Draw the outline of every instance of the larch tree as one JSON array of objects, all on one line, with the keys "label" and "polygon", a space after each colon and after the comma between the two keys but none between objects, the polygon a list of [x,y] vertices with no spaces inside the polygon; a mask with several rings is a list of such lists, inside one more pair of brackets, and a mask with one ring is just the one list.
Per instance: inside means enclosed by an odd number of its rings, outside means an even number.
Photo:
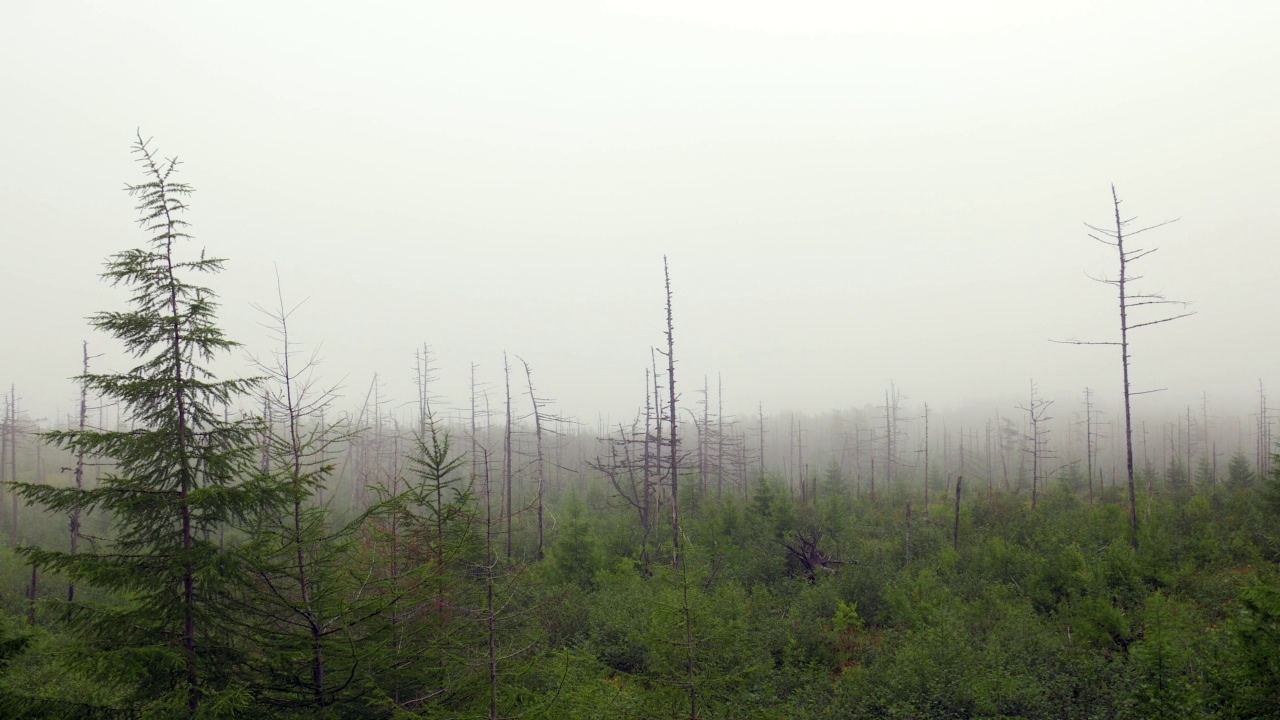
[{"label": "larch tree", "polygon": [[115,468],[94,488],[18,484],[20,495],[53,511],[104,512],[110,516],[113,532],[109,543],[74,554],[28,546],[20,550],[30,561],[86,584],[118,593],[128,601],[108,605],[76,606],[70,616],[86,641],[97,649],[95,667],[133,689],[137,706],[195,713],[206,699],[221,693],[220,702],[237,702],[228,676],[239,651],[229,644],[229,592],[241,579],[215,539],[219,527],[285,498],[253,471],[258,428],[246,420],[226,420],[222,409],[247,396],[259,384],[257,379],[217,379],[208,363],[238,346],[215,325],[215,293],[188,280],[189,276],[221,272],[225,261],[184,250],[191,237],[181,216],[193,188],[172,178],[180,165],[176,159],[163,160],[139,134],[134,148],[146,180],[126,188],[137,199],[141,226],[150,235],[147,245],[110,256],[103,276],[110,284],[132,290],[131,309],[92,315],[91,325],[116,337],[139,363],[127,372],[81,376],[82,385],[108,401],[117,400],[128,414],[130,430],[65,430],[44,434],[54,444],[73,453],[114,460]]},{"label": "larch tree", "polygon": [[319,362],[316,350],[306,354],[290,329],[290,319],[299,306],[286,307],[277,276],[277,307],[260,309],[275,344],[270,360],[254,360],[264,377],[263,396],[271,423],[264,423],[264,467],[286,493],[285,507],[268,507],[243,530],[250,539],[240,555],[254,582],[243,589],[240,616],[245,645],[255,649],[244,666],[257,712],[323,714],[354,693],[352,680],[355,668],[368,661],[370,646],[348,641],[358,634],[356,618],[369,616],[371,603],[363,585],[347,581],[361,514],[346,524],[337,522],[334,511],[320,499],[335,470],[330,457],[343,449],[349,438],[343,423],[327,424],[321,420],[336,398],[336,389],[320,387],[316,373]]}]

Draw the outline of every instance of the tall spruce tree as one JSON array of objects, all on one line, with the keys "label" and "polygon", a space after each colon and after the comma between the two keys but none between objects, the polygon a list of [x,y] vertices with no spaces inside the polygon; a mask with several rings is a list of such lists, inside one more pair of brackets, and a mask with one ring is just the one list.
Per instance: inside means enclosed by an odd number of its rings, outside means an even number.
[{"label": "tall spruce tree", "polygon": [[108,604],[71,604],[69,617],[96,652],[89,658],[94,667],[135,689],[134,706],[152,713],[206,716],[239,705],[246,695],[228,681],[236,653],[227,630],[228,597],[239,576],[232,552],[219,543],[218,529],[287,497],[254,472],[252,461],[258,430],[247,420],[227,420],[224,411],[256,387],[257,379],[218,380],[209,367],[215,358],[236,347],[215,324],[215,293],[186,279],[223,270],[223,261],[189,250],[188,224],[180,218],[193,188],[172,178],[180,165],[176,159],[162,159],[139,134],[133,149],[145,176],[143,183],[125,186],[138,201],[140,224],[150,237],[146,246],[111,255],[102,277],[132,292],[129,310],[93,314],[89,323],[117,338],[138,364],[127,372],[81,376],[85,388],[126,409],[132,430],[115,431],[79,429],[46,433],[45,438],[64,449],[114,461],[115,470],[90,489],[18,484],[19,493],[53,511],[106,512],[112,521],[108,539],[76,554],[24,546],[20,551],[36,565],[65,574],[70,580],[113,592],[118,601]]}]

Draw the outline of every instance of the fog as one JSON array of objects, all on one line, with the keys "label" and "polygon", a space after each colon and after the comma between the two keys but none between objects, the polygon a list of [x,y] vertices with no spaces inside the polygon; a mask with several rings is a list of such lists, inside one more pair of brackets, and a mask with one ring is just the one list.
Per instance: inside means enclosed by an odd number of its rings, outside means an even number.
[{"label": "fog", "polygon": [[[663,343],[663,255],[671,263],[679,382],[688,403],[705,375],[723,382],[726,412],[810,412],[880,403],[891,381],[913,407],[1014,409],[1034,378],[1044,396],[1074,403],[1086,385],[1112,404],[1121,392],[1117,350],[1052,344],[1049,338],[1116,339],[1115,293],[1086,274],[1115,276],[1114,251],[1089,239],[1084,224],[1109,222],[1111,182],[1138,223],[1181,219],[1138,240],[1161,251],[1141,261],[1142,289],[1193,302],[1194,317],[1134,334],[1135,389],[1169,388],[1141,400],[1145,413],[1210,403],[1242,414],[1254,405],[1259,381],[1275,383],[1280,304],[1275,301],[1280,53],[1280,3],[804,3],[560,2],[526,3],[44,3],[10,6],[0,27],[0,232],[6,244],[0,286],[6,321],[0,383],[15,383],[29,413],[57,420],[70,408],[84,338],[94,353],[113,353],[115,341],[88,329],[87,314],[125,306],[127,296],[96,279],[105,256],[144,242],[123,184],[142,180],[128,149],[137,129],[184,162],[180,179],[197,187],[187,218],[199,243],[230,263],[208,283],[220,294],[225,330],[258,354],[271,346],[252,303],[274,304],[278,271],[298,339],[322,347],[323,372],[357,404],[377,372],[384,396],[411,401],[415,348],[432,346],[441,401],[465,407],[472,362],[482,385],[497,388],[504,350],[527,360],[556,412],[595,425],[601,417],[630,417],[640,404],[651,347]],[[126,360],[107,354],[97,369],[124,369]],[[252,372],[239,356],[226,371]]]}]

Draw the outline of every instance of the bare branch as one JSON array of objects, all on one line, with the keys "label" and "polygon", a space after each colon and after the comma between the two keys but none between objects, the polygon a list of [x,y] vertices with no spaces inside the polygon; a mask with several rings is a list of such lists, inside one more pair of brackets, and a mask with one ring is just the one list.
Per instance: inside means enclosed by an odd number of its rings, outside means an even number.
[{"label": "bare branch", "polygon": [[1142,327],[1169,322],[1191,316],[1197,313],[1194,311],[1171,317],[1127,326],[1128,330],[1136,329]]},{"label": "bare branch", "polygon": [[1057,340],[1050,338],[1048,341],[1052,343],[1060,344],[1083,345],[1120,345],[1120,342],[1090,341],[1082,341],[1073,339],[1065,340]]}]

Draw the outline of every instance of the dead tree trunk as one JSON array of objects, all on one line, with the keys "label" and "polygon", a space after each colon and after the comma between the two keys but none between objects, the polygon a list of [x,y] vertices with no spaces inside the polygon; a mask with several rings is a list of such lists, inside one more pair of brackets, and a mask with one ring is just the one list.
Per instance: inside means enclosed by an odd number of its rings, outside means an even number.
[{"label": "dead tree trunk", "polygon": [[535,465],[536,487],[537,522],[538,527],[536,559],[541,561],[544,557],[544,513],[545,489],[546,485],[543,447],[542,418],[539,405],[539,400],[535,394],[529,365],[523,358],[519,358],[525,368],[528,385],[528,392],[533,408],[533,415],[535,427],[535,444],[536,448]]},{"label": "dead tree trunk", "polygon": [[[78,551],[81,522],[81,510],[78,504],[72,510],[70,522],[70,553],[74,556]],[[84,433],[86,429],[87,419],[87,386],[83,379],[81,385],[78,427],[79,432]],[[83,491],[83,482],[85,462],[85,454],[82,448],[77,450],[74,472],[74,482],[77,489]],[[82,346],[83,355],[82,378],[88,376],[89,372],[89,358],[87,348],[87,341],[83,341]],[[73,602],[75,597],[75,583],[73,578],[68,584],[68,602]]]},{"label": "dead tree trunk", "polygon": [[892,486],[892,473],[894,453],[894,438],[895,430],[893,426],[893,417],[890,404],[890,392],[886,389],[885,402],[885,415],[886,433],[885,492],[890,494]]},{"label": "dead tree trunk", "polygon": [[489,450],[485,446],[483,464],[485,516],[485,544],[486,560],[485,569],[486,591],[486,611],[488,656],[489,716],[490,720],[498,720],[497,704],[498,686],[498,666],[494,572],[497,562],[493,546],[493,525],[490,475]]},{"label": "dead tree trunk", "polygon": [[762,479],[766,475],[767,469],[765,461],[765,446],[764,441],[765,431],[762,401],[758,403],[759,433],[759,459],[760,475]]},{"label": "dead tree trunk", "polygon": [[[924,421],[924,505],[927,513],[929,506],[929,486],[930,482],[929,447],[930,440],[929,433],[929,406],[925,402],[923,419]],[[909,511],[909,502],[908,504],[908,513]]]},{"label": "dead tree trunk", "polygon": [[[16,387],[11,385],[9,412],[9,453],[10,471],[9,476],[12,481],[17,481],[17,436],[18,432],[17,421],[17,408]],[[19,500],[17,492],[10,492],[11,504],[11,545],[16,548],[18,542],[19,518]]]},{"label": "dead tree trunk", "polygon": [[1086,386],[1084,393],[1086,409],[1086,460],[1088,480],[1089,503],[1091,507],[1094,503],[1093,465],[1094,457],[1094,447],[1092,417],[1093,412],[1092,407],[1092,391]]},{"label": "dead tree trunk", "polygon": [[953,532],[953,549],[958,550],[958,539],[960,524],[962,482],[963,476],[957,476],[956,485],[956,491],[955,508]]},{"label": "dead tree trunk", "polygon": [[842,561],[835,560],[826,555],[819,547],[822,536],[822,532],[817,532],[807,535],[803,532],[797,531],[795,535],[798,544],[794,545],[785,542],[781,543],[792,555],[798,559],[805,568],[811,582],[815,582],[818,571],[834,574],[838,566],[843,565]]},{"label": "dead tree trunk", "polygon": [[655,479],[656,475],[654,471],[651,452],[651,440],[650,427],[653,413],[652,399],[649,393],[649,369],[646,367],[645,388],[646,402],[643,435],[642,478],[643,498],[640,511],[643,531],[641,552],[642,558],[642,565],[647,573],[650,559],[649,548],[649,542],[652,528],[653,506],[655,499]]},{"label": "dead tree trunk", "polygon": [[1032,462],[1032,510],[1036,507],[1039,488],[1040,469],[1043,452],[1047,445],[1048,430],[1043,426],[1053,418],[1045,417],[1046,410],[1054,402],[1036,398],[1037,389],[1034,380],[1030,386],[1030,406],[1018,406],[1028,413],[1031,429],[1030,433]]},{"label": "dead tree trunk", "polygon": [[723,489],[723,479],[725,466],[724,453],[724,437],[723,392],[722,379],[718,373],[718,390],[717,394],[718,404],[716,439],[717,443],[716,456],[716,502],[720,502]]},{"label": "dead tree trunk", "polygon": [[510,384],[510,368],[507,355],[504,351],[504,377],[506,396],[505,411],[503,479],[505,494],[506,537],[505,553],[508,560],[512,558],[512,518],[514,513],[513,506],[512,473],[512,408]]},{"label": "dead tree trunk", "polygon": [[1264,385],[1259,379],[1259,408],[1257,438],[1257,458],[1255,464],[1259,478],[1267,478],[1270,474],[1270,465],[1272,449],[1271,434],[1271,422]]},{"label": "dead tree trunk", "polygon": [[673,547],[673,568],[680,569],[680,538],[681,532],[678,475],[677,399],[674,366],[674,348],[672,298],[671,286],[667,259],[664,255],[664,272],[666,303],[666,331],[667,349],[665,353],[668,363],[669,423],[669,468],[672,497]]},{"label": "dead tree trunk", "polygon": [[710,427],[709,420],[709,387],[708,378],[704,374],[704,386],[702,390],[703,402],[703,411],[702,422],[698,429],[699,475],[699,486],[700,492],[704,497],[707,489],[708,461],[708,441],[707,436]]},{"label": "dead tree trunk", "polygon": [[[911,501],[908,499],[905,506],[906,514],[905,525],[906,529],[905,540],[905,561],[908,566],[911,561]],[[926,502],[926,509],[928,507]]]},{"label": "dead tree trunk", "polygon": [[9,434],[11,426],[10,419],[10,400],[7,394],[0,393],[4,400],[4,408],[3,415],[0,419],[0,528],[8,522],[5,513],[5,502],[4,489],[7,485],[6,481],[11,482],[16,482],[16,477],[8,477],[9,461]]},{"label": "dead tree trunk", "polygon": [[1121,356],[1125,423],[1126,467],[1128,483],[1131,544],[1136,550],[1139,544],[1133,442],[1132,413],[1131,402],[1132,396],[1155,390],[1133,392],[1130,375],[1129,332],[1138,328],[1165,323],[1190,316],[1195,312],[1186,312],[1149,321],[1131,323],[1130,311],[1147,306],[1176,304],[1185,308],[1187,302],[1170,300],[1157,293],[1133,293],[1127,284],[1142,277],[1130,274],[1130,264],[1152,253],[1157,249],[1125,248],[1125,240],[1143,232],[1169,224],[1173,219],[1131,231],[1127,228],[1134,218],[1122,219],[1118,194],[1113,183],[1111,188],[1114,216],[1114,229],[1088,225],[1090,237],[1106,245],[1116,248],[1119,270],[1115,279],[1099,278],[1093,279],[1117,288],[1120,332],[1120,341],[1086,341],[1074,340],[1062,341],[1070,344],[1119,346]]}]

